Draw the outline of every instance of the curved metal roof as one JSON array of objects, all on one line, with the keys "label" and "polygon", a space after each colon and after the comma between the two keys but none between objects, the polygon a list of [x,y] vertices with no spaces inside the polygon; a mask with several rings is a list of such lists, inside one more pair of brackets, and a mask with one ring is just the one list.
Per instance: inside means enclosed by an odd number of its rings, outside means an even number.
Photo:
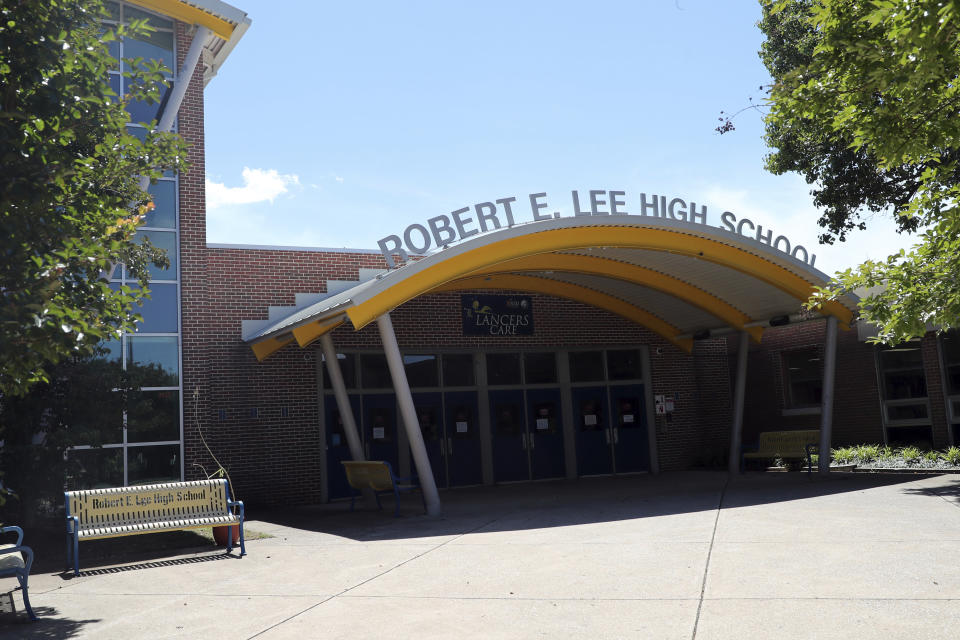
[{"label": "curved metal roof", "polygon": [[[756,341],[772,317],[795,314],[818,286],[828,284],[829,277],[804,262],[756,240],[718,228],[671,219],[643,216],[590,217],[557,218],[515,226],[475,237],[433,253],[336,294],[263,322],[243,336],[261,360],[294,339],[303,347],[346,321],[358,329],[409,300],[431,292],[473,289],[497,289],[539,292],[592,304],[640,323],[680,347],[689,350],[695,333],[726,328],[748,331]],[[850,294],[822,306],[820,313],[834,316],[846,327],[854,317],[859,299]]]}]

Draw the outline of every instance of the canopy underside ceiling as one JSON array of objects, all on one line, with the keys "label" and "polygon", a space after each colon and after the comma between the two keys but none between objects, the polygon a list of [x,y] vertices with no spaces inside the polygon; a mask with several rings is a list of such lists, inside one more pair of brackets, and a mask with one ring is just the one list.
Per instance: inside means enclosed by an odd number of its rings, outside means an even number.
[{"label": "canopy underside ceiling", "polygon": [[[346,291],[288,313],[244,336],[261,360],[294,339],[303,347],[348,318],[356,330],[409,300],[433,292],[475,289],[537,292],[591,304],[643,325],[685,350],[692,348],[691,337],[722,329],[745,330],[757,341],[771,318],[797,314],[816,287],[829,283],[827,276],[800,261],[759,242],[705,225],[679,224],[671,220],[626,216],[609,224],[599,224],[593,219],[565,219],[531,224],[493,232],[427,256]],[[852,295],[826,304],[819,312],[837,317],[843,327],[853,320],[857,299]]]}]

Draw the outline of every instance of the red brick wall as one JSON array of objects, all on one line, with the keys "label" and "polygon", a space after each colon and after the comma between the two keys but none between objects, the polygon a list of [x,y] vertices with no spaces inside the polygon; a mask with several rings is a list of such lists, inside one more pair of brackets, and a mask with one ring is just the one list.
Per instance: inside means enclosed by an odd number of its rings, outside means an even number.
[{"label": "red brick wall", "polygon": [[[240,340],[242,319],[266,319],[268,305],[294,305],[295,294],[323,292],[326,279],[357,280],[359,268],[383,268],[382,259],[376,254],[209,248],[207,252],[208,290],[211,294],[207,323],[210,361],[208,437],[225,466],[230,468],[241,497],[256,502],[307,502],[319,500],[321,442],[317,393],[316,348],[287,347],[258,364],[249,347]],[[461,337],[459,293],[445,293],[421,297],[399,307],[391,314],[401,349],[470,348],[558,348],[570,346],[650,345],[654,393],[676,393],[678,407],[669,422],[658,418],[657,437],[662,469],[679,469],[710,462],[726,452],[729,424],[729,385],[724,341],[702,341],[690,356],[647,330],[611,314],[582,304],[534,294],[534,336],[498,337]],[[379,334],[373,324],[357,332],[347,326],[337,329],[332,338],[341,349],[381,349]],[[188,461],[199,454],[194,446],[188,452]],[[282,408],[288,408],[289,416],[281,419]]]},{"label": "red brick wall", "polygon": [[[784,371],[781,362],[781,354],[785,351],[807,347],[817,347],[822,357],[825,332],[825,320],[819,319],[765,330],[761,344],[751,344],[748,359],[747,388],[743,440],[745,444],[755,442],[759,432],[773,430],[820,428],[821,414],[787,416],[782,414],[786,407]],[[838,345],[834,410],[833,442],[835,446],[883,442],[882,420],[873,345],[858,342],[856,330],[838,331]],[[735,366],[735,340],[731,340],[730,364],[732,377]]]},{"label": "red brick wall", "polygon": [[[191,80],[178,115],[178,131],[189,145],[188,159],[191,167],[179,176],[179,211],[181,302],[181,356],[182,360],[181,381],[184,398],[184,451],[186,480],[201,477],[199,470],[191,467],[193,462],[201,462],[211,474],[215,469],[210,461],[197,455],[201,446],[196,429],[196,424],[205,424],[208,419],[207,402],[207,382],[209,373],[208,326],[208,283],[206,263],[205,168],[204,140],[203,71],[200,63]],[[187,26],[178,21],[176,32],[178,70],[182,64],[193,35]]]}]

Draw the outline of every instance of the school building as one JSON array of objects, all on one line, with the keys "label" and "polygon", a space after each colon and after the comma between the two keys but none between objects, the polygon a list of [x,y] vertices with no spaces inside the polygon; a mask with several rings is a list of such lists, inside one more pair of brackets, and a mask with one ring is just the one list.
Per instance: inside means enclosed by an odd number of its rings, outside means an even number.
[{"label": "school building", "polygon": [[151,185],[157,206],[141,233],[169,251],[171,267],[153,274],[152,297],[138,331],[124,337],[113,353],[125,368],[146,367],[157,376],[126,408],[118,440],[70,451],[84,462],[88,486],[200,478],[212,465],[207,446],[229,470],[238,495],[249,503],[323,502],[349,495],[341,460],[388,460],[400,474],[419,474],[430,512],[440,512],[443,488],[708,467],[738,468],[740,450],[765,430],[821,429],[821,447],[863,443],[918,443],[942,449],[960,439],[960,335],[930,333],[917,342],[886,349],[867,342],[871,329],[856,320],[857,298],[851,294],[807,312],[801,305],[828,277],[816,269],[813,252],[752,222],[679,197],[604,189],[570,191],[574,215],[562,216],[549,205],[555,194],[520,194],[473,203],[385,235],[376,249],[336,249],[208,244],[204,205],[203,90],[251,23],[245,13],[217,0],[111,2],[117,22],[146,14],[157,29],[147,42],[123,41],[116,55],[154,57],[170,62],[177,130],[190,144],[192,171]]}]

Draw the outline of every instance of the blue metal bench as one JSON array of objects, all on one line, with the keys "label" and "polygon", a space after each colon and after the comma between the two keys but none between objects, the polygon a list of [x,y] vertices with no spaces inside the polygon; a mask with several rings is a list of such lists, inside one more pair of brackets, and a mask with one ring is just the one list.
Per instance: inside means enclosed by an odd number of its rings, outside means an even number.
[{"label": "blue metal bench", "polygon": [[363,490],[372,490],[376,498],[378,508],[383,509],[378,496],[385,493],[393,493],[396,500],[395,517],[399,516],[399,503],[400,493],[420,490],[425,512],[426,508],[425,499],[416,477],[399,477],[395,475],[389,462],[385,461],[341,461],[345,468],[348,482],[355,492],[351,499],[351,512],[354,508],[356,497],[362,494]]},{"label": "blue metal bench", "polygon": [[16,577],[20,585],[26,610],[31,620],[36,621],[37,617],[34,613],[29,601],[28,590],[28,579],[33,560],[33,552],[31,548],[22,545],[23,535],[22,528],[16,526],[0,527],[0,534],[15,532],[17,536],[16,544],[0,544],[0,577]]}]

